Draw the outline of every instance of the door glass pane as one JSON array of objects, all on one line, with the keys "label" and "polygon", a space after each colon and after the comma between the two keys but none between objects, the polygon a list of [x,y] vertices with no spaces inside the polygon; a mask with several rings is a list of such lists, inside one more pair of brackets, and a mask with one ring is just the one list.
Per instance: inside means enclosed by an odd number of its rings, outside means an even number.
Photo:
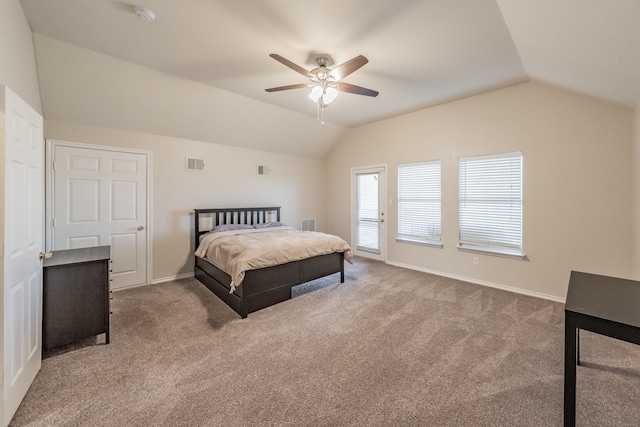
[{"label": "door glass pane", "polygon": [[379,173],[371,173],[357,174],[357,221],[356,244],[358,249],[378,253],[380,253],[380,232],[379,209]]}]

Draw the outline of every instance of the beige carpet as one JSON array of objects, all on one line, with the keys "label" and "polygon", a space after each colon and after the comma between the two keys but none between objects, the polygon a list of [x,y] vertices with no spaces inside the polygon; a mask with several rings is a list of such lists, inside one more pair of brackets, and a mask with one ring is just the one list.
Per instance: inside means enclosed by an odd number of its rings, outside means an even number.
[{"label": "beige carpet", "polygon": [[[48,358],[10,426],[496,426],[562,426],[564,305],[356,258],[355,264],[346,266],[346,282],[340,285],[338,274],[300,286],[294,299],[251,314],[243,321],[194,278],[114,293],[111,344],[90,342]],[[578,368],[578,425],[607,426],[640,425],[640,347],[582,332],[582,356],[585,365]]]}]

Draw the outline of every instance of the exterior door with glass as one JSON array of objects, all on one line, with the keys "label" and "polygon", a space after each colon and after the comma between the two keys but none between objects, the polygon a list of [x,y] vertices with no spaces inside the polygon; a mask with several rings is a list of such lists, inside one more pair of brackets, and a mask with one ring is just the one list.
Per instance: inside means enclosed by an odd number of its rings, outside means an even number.
[{"label": "exterior door with glass", "polygon": [[386,261],[386,228],[384,202],[386,198],[386,165],[381,165],[372,166],[352,169],[352,247],[355,255],[382,261]]}]

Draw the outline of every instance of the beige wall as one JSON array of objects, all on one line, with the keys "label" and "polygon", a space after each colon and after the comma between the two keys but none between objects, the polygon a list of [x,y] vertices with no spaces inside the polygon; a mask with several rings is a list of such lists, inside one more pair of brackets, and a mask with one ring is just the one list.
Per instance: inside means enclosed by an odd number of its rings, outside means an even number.
[{"label": "beige wall", "polygon": [[[158,280],[193,272],[192,217],[189,213],[195,208],[258,206],[282,206],[282,221],[297,228],[301,218],[316,217],[318,230],[324,229],[324,164],[322,160],[299,157],[196,141],[141,133],[58,122],[46,120],[44,138],[153,151],[152,214],[153,258],[153,279]],[[205,159],[205,172],[185,172],[185,156],[192,156]],[[255,169],[258,164],[269,165],[270,176],[258,176]]]},{"label": "beige wall", "polygon": [[634,174],[633,179],[634,209],[633,213],[634,231],[633,235],[634,239],[633,261],[634,267],[634,278],[640,280],[640,105],[634,110]]},{"label": "beige wall", "polygon": [[[31,31],[18,0],[1,0],[0,5],[0,85],[6,85],[38,112],[42,114],[42,106],[37,77],[33,40]],[[4,108],[4,101],[1,106]]]},{"label": "beige wall", "polygon": [[[527,83],[352,129],[327,158],[327,230],[350,239],[350,167],[383,163],[388,163],[388,197],[394,202],[388,211],[387,261],[485,283],[516,288],[528,293],[540,294],[560,299],[566,296],[567,282],[571,269],[625,277],[632,276],[633,142],[633,114],[631,110],[538,83]],[[479,267],[472,264],[473,254],[457,251],[458,157],[515,151],[524,151],[524,190],[523,245],[528,259],[524,261],[481,255]],[[395,242],[397,230],[397,163],[442,159],[442,227],[444,250]]]}]

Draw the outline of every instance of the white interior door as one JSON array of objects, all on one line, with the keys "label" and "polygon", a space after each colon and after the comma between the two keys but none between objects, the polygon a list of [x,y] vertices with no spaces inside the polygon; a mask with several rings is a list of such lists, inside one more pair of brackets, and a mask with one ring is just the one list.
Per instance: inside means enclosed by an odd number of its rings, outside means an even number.
[{"label": "white interior door", "polygon": [[52,210],[53,250],[111,245],[112,289],[123,288],[147,283],[147,164],[148,156],[140,153],[108,150],[97,148],[53,144],[53,181]]},{"label": "white interior door", "polygon": [[9,423],[41,366],[42,348],[42,264],[38,254],[44,250],[44,208],[43,179],[44,161],[43,118],[25,102],[10,90],[5,87],[5,216],[4,299],[4,426]]},{"label": "white interior door", "polygon": [[352,168],[352,246],[355,255],[385,261],[386,233],[385,212],[383,203],[386,198],[386,166],[375,166],[363,168]]}]

